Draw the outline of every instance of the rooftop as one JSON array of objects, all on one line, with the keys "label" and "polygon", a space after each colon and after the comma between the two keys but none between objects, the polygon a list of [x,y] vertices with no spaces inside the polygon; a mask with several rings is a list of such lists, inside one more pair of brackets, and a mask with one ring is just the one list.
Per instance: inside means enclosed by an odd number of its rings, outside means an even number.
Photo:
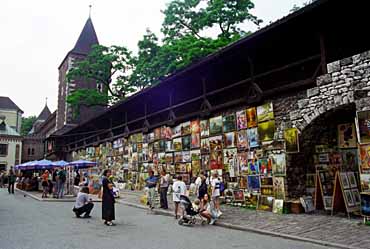
[{"label": "rooftop", "polygon": [[0,109],[16,110],[21,112],[22,114],[23,112],[9,97],[1,96],[0,96]]}]

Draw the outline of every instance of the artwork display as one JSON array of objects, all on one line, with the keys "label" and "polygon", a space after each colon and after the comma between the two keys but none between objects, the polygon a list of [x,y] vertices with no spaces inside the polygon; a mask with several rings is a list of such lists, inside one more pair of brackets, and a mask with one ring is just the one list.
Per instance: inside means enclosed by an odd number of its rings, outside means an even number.
[{"label": "artwork display", "polygon": [[271,197],[262,196],[259,198],[258,207],[257,209],[263,211],[267,211],[272,212],[273,208],[274,199],[275,198]]},{"label": "artwork display", "polygon": [[239,150],[243,150],[243,149],[245,150],[249,148],[248,143],[247,130],[241,130],[237,132],[237,146]]},{"label": "artwork display", "polygon": [[201,155],[201,162],[202,170],[210,170],[210,156],[208,155]]},{"label": "artwork display", "polygon": [[191,122],[189,121],[187,122],[185,122],[181,124],[181,135],[183,136],[192,134],[191,133]]},{"label": "artwork display", "polygon": [[332,210],[332,203],[333,199],[332,201],[332,196],[324,196],[323,200],[324,202],[324,206],[325,210]]},{"label": "artwork display", "polygon": [[368,145],[361,145],[359,146],[360,162],[360,172],[363,174],[370,174],[370,144],[366,144]]},{"label": "artwork display", "polygon": [[182,154],[182,161],[185,162],[191,162],[191,156],[190,151],[183,151]]},{"label": "artwork display", "polygon": [[178,173],[186,173],[187,171],[186,163],[175,163],[175,171]]},{"label": "artwork display", "polygon": [[210,146],[209,139],[207,138],[203,139],[201,139],[201,151],[204,155],[205,154],[210,152]]},{"label": "artwork display", "polygon": [[345,202],[346,202],[348,207],[352,207],[357,205],[356,204],[354,198],[353,198],[351,190],[344,190],[344,196]]},{"label": "artwork display", "polygon": [[273,177],[273,189],[275,194],[275,198],[278,199],[285,199],[285,182],[284,177]]},{"label": "artwork display", "polygon": [[357,124],[359,136],[359,141],[361,144],[370,143],[370,110],[366,110],[368,111],[363,111],[357,112]]},{"label": "artwork display", "polygon": [[338,125],[338,147],[341,148],[356,148],[357,146],[356,131],[355,126],[353,123],[350,123],[346,124],[342,124]]},{"label": "artwork display", "polygon": [[350,188],[357,188],[357,184],[355,174],[354,172],[347,172],[348,181],[349,181]]},{"label": "artwork display", "polygon": [[237,122],[237,129],[240,130],[248,128],[247,125],[247,119],[246,112],[247,111],[244,110],[236,112]]},{"label": "artwork display", "polygon": [[370,174],[360,174],[360,176],[361,188],[362,192],[370,192]]},{"label": "artwork display", "polygon": [[359,167],[358,169],[359,162],[358,164],[358,150],[356,149],[345,149],[347,150],[342,150],[342,170],[345,171],[358,171]]},{"label": "artwork display", "polygon": [[209,120],[201,120],[200,123],[200,129],[201,137],[208,137],[209,135]]},{"label": "artwork display", "polygon": [[247,130],[247,134],[249,146],[250,148],[254,148],[259,146],[258,132],[257,128],[252,128]]},{"label": "artwork display", "polygon": [[252,159],[254,160],[249,160],[248,163],[248,173],[251,175],[259,175],[260,170],[259,163],[259,162],[260,161]]},{"label": "artwork display", "polygon": [[224,136],[224,147],[227,148],[231,148],[236,147],[236,132],[228,132],[230,133],[225,133]]},{"label": "artwork display", "polygon": [[302,197],[301,196],[300,201],[306,213],[309,213],[314,211],[315,209],[313,199],[312,197]]},{"label": "artwork display", "polygon": [[211,170],[219,169],[223,169],[223,164],[222,151],[212,151],[210,154],[210,166]]},{"label": "artwork display", "polygon": [[258,123],[263,122],[274,119],[273,106],[273,104],[271,103],[267,103],[263,105],[257,107],[257,117]]},{"label": "artwork display", "polygon": [[257,113],[256,108],[252,107],[254,108],[249,108],[246,110],[247,122],[247,126],[248,128],[252,128],[257,126]]},{"label": "artwork display", "polygon": [[244,202],[245,200],[244,191],[242,190],[233,190],[233,197],[235,202]]},{"label": "artwork display", "polygon": [[350,186],[346,172],[341,172],[340,175],[341,180],[343,189],[347,189],[351,187]]},{"label": "artwork display", "polygon": [[248,175],[247,181],[248,183],[248,190],[252,192],[259,192],[260,190],[260,176],[258,175]]},{"label": "artwork display", "polygon": [[181,151],[182,149],[182,138],[176,138],[174,139],[173,140],[173,146],[175,151]]},{"label": "artwork display", "polygon": [[200,133],[200,121],[198,120],[194,120],[192,121],[191,122],[191,134],[195,134]]},{"label": "artwork display", "polygon": [[271,155],[272,165],[272,171],[274,176],[285,176],[286,174],[286,157],[285,153],[280,153],[282,154],[273,154]]},{"label": "artwork display", "polygon": [[217,135],[222,133],[223,120],[221,115],[216,117],[210,118],[210,123],[209,127],[210,135]]},{"label": "artwork display", "polygon": [[191,137],[191,146],[192,150],[194,148],[199,148],[200,146],[200,134],[198,133],[193,134],[192,132]]},{"label": "artwork display", "polygon": [[361,215],[366,217],[370,217],[370,195],[368,194],[361,194]]},{"label": "artwork display", "polygon": [[222,150],[222,143],[223,145],[222,140],[223,142],[222,137],[221,135],[212,137],[209,138],[210,150],[211,152],[215,151]]},{"label": "artwork display", "polygon": [[274,139],[275,127],[275,121],[273,120],[265,122],[261,123],[258,123],[258,130],[259,140],[262,142],[271,141]]},{"label": "artwork display", "polygon": [[177,126],[172,129],[172,138],[178,137],[181,136],[181,130],[182,126],[181,124]]},{"label": "artwork display", "polygon": [[278,199],[274,199],[273,208],[273,213],[278,214],[283,214],[283,212],[284,200]]},{"label": "artwork display", "polygon": [[361,200],[360,191],[359,193],[358,189],[352,189],[352,195],[355,205],[357,206],[361,205]]},{"label": "artwork display", "polygon": [[225,133],[230,132],[236,130],[236,120],[235,113],[231,113],[233,114],[228,114],[223,116],[223,132]]},{"label": "artwork display", "polygon": [[284,138],[286,142],[286,152],[289,153],[295,153],[299,152],[299,146],[298,129],[296,128],[289,128],[291,129],[286,129],[284,132]]}]

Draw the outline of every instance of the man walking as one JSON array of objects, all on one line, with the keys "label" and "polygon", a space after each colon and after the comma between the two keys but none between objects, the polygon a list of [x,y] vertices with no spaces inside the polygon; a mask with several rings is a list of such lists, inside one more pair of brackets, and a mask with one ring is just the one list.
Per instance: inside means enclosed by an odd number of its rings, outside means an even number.
[{"label": "man walking", "polygon": [[9,194],[14,194],[14,186],[16,178],[15,174],[13,170],[13,168],[11,168],[9,172],[8,181],[8,190]]},{"label": "man walking", "polygon": [[64,187],[66,180],[66,172],[64,168],[62,168],[58,173],[58,177],[57,181],[58,189],[57,198],[61,199],[62,197],[63,199],[64,193]]},{"label": "man walking", "polygon": [[57,198],[58,192],[58,186],[57,182],[58,174],[58,168],[55,168],[52,174],[52,183],[54,187],[53,188],[53,198]]}]

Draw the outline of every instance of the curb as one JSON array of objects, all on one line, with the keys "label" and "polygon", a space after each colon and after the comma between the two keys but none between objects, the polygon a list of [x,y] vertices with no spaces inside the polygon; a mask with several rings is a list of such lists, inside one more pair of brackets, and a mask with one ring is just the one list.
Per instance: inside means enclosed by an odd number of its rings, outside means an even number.
[{"label": "curb", "polygon": [[[318,245],[337,248],[344,249],[357,249],[356,247],[348,246],[321,240],[317,240],[298,236],[285,234],[274,232],[259,229],[255,228],[250,228],[242,226],[235,225],[228,223],[218,221],[214,224],[217,226],[230,229],[254,233],[287,239],[297,241],[305,242]],[[140,204],[130,202],[126,202],[121,200],[117,203],[128,206],[141,209],[148,210],[148,207]],[[169,216],[173,217],[174,215],[171,211],[159,210],[154,209],[153,212],[155,214]]]},{"label": "curb", "polygon": [[[16,191],[22,194],[38,201],[45,202],[75,202],[75,198],[71,199],[49,199],[51,198],[44,199],[30,193],[26,191],[25,191],[15,188],[15,192]],[[101,202],[101,200],[99,199],[93,199],[93,202]]]}]

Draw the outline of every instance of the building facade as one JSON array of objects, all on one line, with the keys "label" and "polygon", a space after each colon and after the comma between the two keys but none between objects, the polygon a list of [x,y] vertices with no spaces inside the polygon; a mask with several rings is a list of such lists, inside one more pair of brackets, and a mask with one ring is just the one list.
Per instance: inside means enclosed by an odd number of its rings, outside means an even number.
[{"label": "building facade", "polygon": [[17,132],[20,133],[21,129],[22,117],[23,111],[8,97],[6,97],[0,96],[0,116],[4,116],[6,118],[7,122],[8,125]]},{"label": "building facade", "polygon": [[4,170],[8,171],[12,167],[20,163],[21,162],[22,144],[22,138],[18,132],[7,124],[5,116],[0,117],[0,170]]}]

